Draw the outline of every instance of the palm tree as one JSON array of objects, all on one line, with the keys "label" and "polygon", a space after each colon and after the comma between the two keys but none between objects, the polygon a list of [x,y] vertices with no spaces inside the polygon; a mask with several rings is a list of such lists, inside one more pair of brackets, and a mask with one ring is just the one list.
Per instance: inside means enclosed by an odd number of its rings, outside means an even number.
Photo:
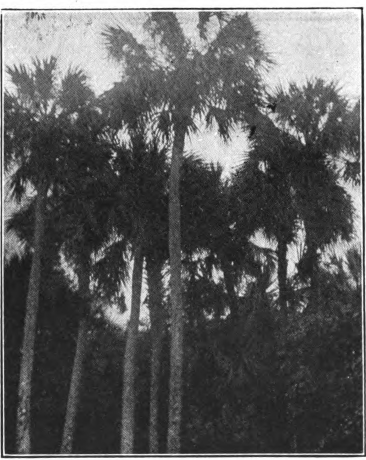
[{"label": "palm tree", "polygon": [[298,214],[294,198],[294,187],[292,181],[293,169],[297,167],[292,160],[299,148],[298,142],[275,126],[271,120],[267,118],[266,123],[262,123],[255,140],[251,142],[251,149],[246,159],[233,176],[234,208],[238,230],[253,236],[257,230],[262,230],[265,236],[270,240],[274,238],[277,243],[279,305],[283,313],[286,313],[287,303],[287,246],[296,240]]},{"label": "palm tree", "polygon": [[[80,388],[87,343],[87,338],[91,308],[91,294],[89,286],[91,278],[97,282],[97,290],[110,297],[120,288],[120,284],[126,275],[126,266],[124,261],[126,253],[126,245],[123,240],[113,245],[113,254],[119,253],[118,265],[110,263],[110,248],[106,247],[112,234],[113,226],[113,207],[116,201],[115,191],[116,177],[110,163],[115,146],[111,139],[105,122],[99,112],[94,98],[90,98],[87,105],[79,110],[72,118],[71,123],[62,125],[67,139],[68,148],[58,162],[64,164],[68,173],[55,178],[49,200],[46,218],[45,244],[47,248],[47,260],[53,265],[62,252],[68,262],[73,264],[79,281],[79,292],[84,304],[80,322],[67,406],[61,452],[71,454],[75,427],[75,421],[79,403]],[[17,212],[9,222],[9,229],[16,231],[22,241],[29,241],[31,231],[29,223],[35,204],[33,199],[27,207]],[[103,248],[103,258],[92,264],[91,255]],[[108,265],[108,276],[104,274]]]},{"label": "palm tree", "polygon": [[[124,370],[122,403],[121,451],[124,453],[133,452],[134,440],[135,383],[135,361],[137,346],[144,258],[146,260],[149,280],[153,277],[155,282],[157,276],[155,262],[159,266],[164,263],[165,255],[160,254],[161,248],[165,246],[165,227],[164,204],[166,196],[166,149],[160,148],[156,140],[148,142],[142,127],[136,126],[130,130],[130,141],[128,145],[122,145],[115,160],[115,169],[119,178],[120,195],[121,197],[117,212],[118,218],[117,231],[129,239],[134,257],[134,265],[132,277],[132,291],[131,314],[128,328],[124,361]],[[160,358],[161,327],[156,328],[155,316],[159,316],[162,305],[158,305],[161,293],[153,294],[159,287],[159,281],[153,289],[149,283],[151,302],[155,305],[151,307],[153,344],[151,403],[153,408],[157,406],[158,362]],[[157,256],[156,262],[153,253]],[[157,450],[157,440],[155,444]]]},{"label": "palm tree", "polygon": [[[143,181],[149,191],[149,202],[144,212],[148,222],[145,251],[147,277],[149,293],[148,301],[150,312],[152,349],[151,356],[150,416],[149,435],[151,453],[159,453],[158,432],[158,413],[159,409],[158,396],[160,373],[162,345],[167,313],[164,306],[163,268],[169,257],[168,242],[168,164],[164,148],[160,153],[151,151],[145,159],[150,165],[149,170],[145,173],[146,179]],[[219,203],[217,193],[221,182],[222,168],[205,164],[199,157],[192,155],[185,155],[183,159],[181,187],[182,227],[182,246],[185,257],[189,259],[198,251],[207,249],[211,236],[210,232],[213,227],[217,229],[219,212],[218,207]]]},{"label": "palm tree", "polygon": [[258,276],[260,252],[256,246],[249,241],[251,234],[251,228],[238,225],[238,220],[235,211],[238,198],[238,190],[232,185],[232,179],[224,179],[222,166],[218,164],[205,164],[201,159],[194,156],[186,156],[183,161],[181,187],[182,219],[182,245],[184,254],[189,266],[196,259],[202,259],[205,273],[211,278],[215,267],[217,273],[223,276],[231,318],[235,322],[239,316],[239,307],[237,287],[241,280],[244,273],[254,277]]},{"label": "palm tree", "polygon": [[[237,122],[243,121],[243,113],[254,112],[260,96],[260,66],[270,62],[264,51],[258,33],[247,14],[229,17],[221,13],[199,12],[198,30],[202,39],[201,47],[196,47],[185,36],[176,14],[169,12],[152,12],[145,23],[145,28],[156,45],[152,53],[135,39],[132,34],[119,27],[108,27],[104,34],[110,56],[124,65],[125,78],[123,84],[116,84],[109,94],[109,100],[115,120],[119,123],[124,119],[128,121],[136,110],[156,117],[158,127],[167,134],[173,134],[172,160],[170,174],[169,199],[169,229],[170,277],[172,312],[170,399],[168,438],[168,452],[179,452],[182,398],[183,341],[183,320],[181,282],[181,239],[179,186],[181,165],[186,135],[196,128],[195,118],[205,116],[209,125],[215,119],[222,137],[228,138],[230,128]],[[211,41],[206,30],[211,18],[219,19],[213,27],[220,27],[215,38]]]},{"label": "palm tree", "polygon": [[56,175],[61,171],[58,162],[64,151],[64,136],[62,127],[70,113],[74,112],[84,103],[89,91],[85,84],[85,76],[79,71],[69,71],[62,81],[61,86],[57,86],[57,65],[56,58],[52,57],[42,62],[37,59],[33,61],[33,69],[29,70],[23,65],[6,69],[15,91],[5,91],[5,154],[6,162],[10,167],[15,164],[18,168],[13,177],[13,189],[18,198],[25,193],[27,184],[31,185],[36,193],[34,224],[33,254],[26,308],[20,377],[17,428],[17,453],[31,453],[31,423],[30,410],[31,382],[33,366],[35,334],[39,299],[40,276],[44,227],[44,216],[46,208],[47,193]]},{"label": "palm tree", "polygon": [[353,207],[351,199],[341,183],[341,172],[347,164],[347,156],[357,157],[359,153],[359,130],[357,126],[358,103],[353,108],[346,97],[342,96],[334,83],[326,83],[319,78],[306,83],[302,88],[291,83],[288,90],[278,89],[274,97],[277,102],[277,111],[275,115],[275,123],[295,139],[301,146],[294,151],[291,175],[297,210],[304,224],[306,234],[305,243],[306,249],[303,257],[298,266],[300,275],[304,279],[310,279],[313,295],[317,290],[317,268],[320,250],[340,237],[346,241],[352,237]]},{"label": "palm tree", "polygon": [[103,117],[99,112],[94,99],[94,105],[90,102],[74,119],[69,134],[68,152],[64,159],[68,166],[67,177],[58,179],[54,193],[55,197],[54,218],[63,242],[63,251],[68,261],[74,263],[79,285],[79,293],[84,303],[83,314],[80,321],[74,361],[67,404],[61,450],[64,454],[72,452],[76,418],[79,402],[82,375],[87,346],[89,319],[91,311],[91,299],[90,282],[92,277],[98,282],[97,287],[109,297],[118,291],[126,273],[126,265],[125,261],[126,247],[122,244],[125,250],[121,254],[121,242],[116,243],[114,250],[119,249],[120,257],[117,267],[109,266],[109,273],[116,271],[108,280],[99,268],[105,269],[104,263],[92,264],[91,256],[102,250],[107,258],[109,253],[105,248],[110,242],[113,231],[113,207],[116,202],[116,176],[110,164],[116,148]]},{"label": "palm tree", "polygon": [[[149,297],[148,302],[150,311],[152,348],[151,353],[150,417],[149,435],[150,441],[150,453],[159,452],[158,433],[158,413],[159,409],[158,394],[160,376],[161,354],[166,312],[164,308],[164,295],[162,273],[163,268],[168,258],[168,165],[165,149],[159,148],[157,143],[153,143],[150,147],[140,144],[140,148],[131,151],[131,164],[128,171],[123,172],[120,168],[121,175],[131,196],[129,209],[135,216],[142,215],[146,224],[144,228],[144,254],[146,261],[146,267]],[[211,228],[218,225],[217,217],[222,217],[218,208],[216,189],[221,183],[222,168],[208,165],[198,158],[192,155],[188,155],[183,158],[182,178],[181,185],[183,226],[182,230],[183,252],[188,258],[198,250],[208,247],[211,237]],[[133,424],[130,417],[127,424],[127,416],[124,422],[131,436],[133,436]],[[209,218],[209,225],[206,217],[216,214],[216,218]]]},{"label": "palm tree", "polygon": [[149,432],[149,453],[156,453],[160,452],[158,431],[159,423],[159,391],[163,341],[166,323],[166,314],[164,298],[163,268],[169,256],[168,247],[168,166],[166,149],[160,148],[156,142],[148,153],[144,155],[145,170],[144,174],[145,178],[143,182],[146,186],[146,190],[144,212],[147,222],[145,233],[145,241],[144,254],[146,262],[146,268],[148,291],[148,303],[150,318],[151,344],[150,386],[150,409]]}]

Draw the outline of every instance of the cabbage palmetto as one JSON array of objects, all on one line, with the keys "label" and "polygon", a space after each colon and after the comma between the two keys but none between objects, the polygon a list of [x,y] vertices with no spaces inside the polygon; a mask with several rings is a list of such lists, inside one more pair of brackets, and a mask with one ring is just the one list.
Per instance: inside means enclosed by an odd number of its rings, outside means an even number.
[{"label": "cabbage palmetto", "polygon": [[17,167],[16,171],[12,174],[11,187],[14,196],[19,200],[28,190],[34,190],[36,196],[34,220],[33,254],[26,306],[20,375],[17,421],[17,451],[21,454],[31,454],[31,422],[30,405],[35,336],[39,297],[42,256],[42,244],[44,237],[45,214],[47,203],[47,195],[50,189],[57,181],[57,176],[63,173],[63,156],[67,142],[65,142],[64,128],[77,111],[86,104],[90,96],[90,91],[87,87],[85,75],[78,69],[70,70],[60,82],[57,76],[57,61],[54,56],[42,61],[34,59],[30,70],[23,65],[6,68],[11,83],[4,96],[4,142],[6,167],[10,168]]},{"label": "cabbage palmetto", "polygon": [[[159,132],[172,138],[172,156],[169,191],[169,237],[171,301],[172,305],[170,400],[169,404],[168,453],[181,452],[180,436],[182,401],[183,340],[183,319],[181,273],[181,232],[179,187],[181,166],[186,137],[189,132],[196,131],[199,119],[205,120],[208,125],[217,124],[219,134],[225,139],[229,139],[231,129],[238,123],[246,124],[255,114],[258,105],[261,101],[261,70],[270,64],[270,60],[261,42],[259,34],[247,13],[230,15],[216,12],[199,12],[197,16],[197,30],[200,38],[198,44],[185,35],[177,14],[167,11],[149,13],[143,28],[149,37],[149,48],[140,42],[128,31],[121,27],[108,26],[103,34],[109,55],[120,64],[123,72],[123,81],[115,84],[106,97],[112,117],[118,126],[124,123],[133,128],[137,117],[152,120]],[[131,453],[131,433],[126,433],[126,443],[122,439],[122,453]]]}]

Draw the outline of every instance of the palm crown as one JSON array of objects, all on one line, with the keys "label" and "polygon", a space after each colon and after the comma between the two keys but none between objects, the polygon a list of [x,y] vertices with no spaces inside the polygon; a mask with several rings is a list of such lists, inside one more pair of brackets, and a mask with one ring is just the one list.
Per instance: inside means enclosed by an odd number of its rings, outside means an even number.
[{"label": "palm crown", "polygon": [[9,167],[14,164],[19,168],[13,177],[13,185],[15,194],[19,197],[24,191],[25,184],[29,181],[35,185],[40,177],[47,178],[47,183],[51,184],[60,166],[57,162],[67,150],[68,144],[65,138],[65,131],[67,127],[77,116],[75,112],[90,103],[93,97],[92,91],[88,88],[85,75],[78,69],[70,70],[59,83],[57,75],[57,61],[55,57],[51,57],[42,61],[35,59],[31,71],[22,65],[6,69],[14,88],[13,92],[6,90],[5,95],[5,163]]},{"label": "palm crown", "polygon": [[117,124],[123,120],[129,124],[137,118],[132,116],[137,109],[141,113],[151,113],[162,133],[167,134],[171,126],[184,120],[188,128],[196,130],[195,116],[204,117],[209,126],[215,119],[220,133],[225,139],[229,134],[229,130],[235,122],[244,121],[243,116],[254,113],[261,96],[261,80],[260,67],[265,68],[271,62],[259,39],[259,34],[253,25],[247,14],[221,17],[220,28],[214,39],[210,40],[206,31],[211,16],[200,12],[197,26],[202,36],[200,48],[185,37],[183,30],[175,14],[170,12],[155,12],[150,14],[145,24],[145,29],[155,41],[157,45],[155,53],[151,52],[134,38],[131,33],[120,27],[108,27],[103,34],[109,54],[116,61],[123,64],[125,79],[105,95]]}]

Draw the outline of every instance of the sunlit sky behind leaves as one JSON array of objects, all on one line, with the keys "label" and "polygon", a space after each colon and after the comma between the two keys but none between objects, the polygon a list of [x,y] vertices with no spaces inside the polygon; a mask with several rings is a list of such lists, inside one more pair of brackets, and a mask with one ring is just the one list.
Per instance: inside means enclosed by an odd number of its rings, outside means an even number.
[{"label": "sunlit sky behind leaves", "polygon": [[[260,10],[250,10],[249,14],[262,36],[262,41],[276,63],[265,78],[270,89],[280,85],[286,86],[290,80],[302,84],[307,78],[318,77],[339,82],[343,93],[352,100],[359,99],[361,91],[361,11],[356,9],[314,10]],[[70,66],[79,66],[89,75],[91,84],[97,95],[111,87],[112,83],[118,79],[120,74],[117,66],[108,58],[101,34],[106,26],[119,24],[133,32],[140,41],[144,40],[142,25],[146,16],[144,11],[70,11],[48,11],[44,21],[32,20],[26,23],[25,12],[6,12],[4,19],[4,64],[9,65],[21,63],[30,64],[33,57],[47,57],[52,54],[58,57],[62,74]],[[226,146],[215,131],[207,132],[203,129],[186,145],[209,160],[222,162],[227,170],[241,162],[247,146],[246,135],[238,131],[233,134],[232,142]],[[177,15],[187,35],[193,37],[195,33],[197,13],[192,11],[178,11]]]},{"label": "sunlit sky behind leaves", "polygon": [[[304,83],[308,77],[321,77],[327,81],[334,80],[338,82],[343,94],[353,101],[361,98],[361,11],[356,9],[312,10],[269,10],[250,10],[249,14],[260,32],[266,49],[276,63],[265,77],[268,88],[275,88],[280,85],[286,87],[289,82]],[[21,64],[30,65],[33,57],[45,58],[54,55],[58,58],[60,73],[64,74],[70,66],[79,67],[85,71],[89,77],[91,86],[97,94],[101,94],[120,78],[119,68],[108,58],[101,33],[107,26],[119,24],[128,29],[141,41],[145,40],[142,25],[146,17],[143,11],[71,11],[46,11],[46,17],[43,21],[31,20],[27,23],[25,12],[5,12],[3,23],[3,64],[11,66]],[[209,161],[221,161],[227,173],[234,167],[242,162],[248,147],[247,135],[239,131],[234,132],[230,143],[224,144],[214,129],[208,132],[203,129],[188,141],[186,147],[202,156]],[[182,10],[176,13],[187,36],[194,37],[197,17],[197,12]],[[361,209],[361,194],[358,190],[351,190],[359,214]],[[356,233],[361,234],[360,220],[358,217]],[[5,73],[4,78],[4,85],[9,88],[9,82]]]},{"label": "sunlit sky behind leaves", "polygon": [[[307,78],[320,77],[327,81],[334,80],[338,82],[343,94],[353,101],[361,97],[361,9],[294,9],[277,9],[271,10],[259,9],[248,11],[260,33],[266,49],[276,63],[265,77],[268,87],[287,86],[288,82],[304,83]],[[4,17],[3,61],[5,65],[22,64],[30,65],[33,57],[45,58],[51,55],[57,56],[61,73],[65,73],[69,66],[78,66],[88,74],[91,85],[96,93],[101,94],[120,78],[120,71],[117,65],[108,58],[101,32],[109,25],[121,25],[129,30],[141,41],[146,40],[142,25],[146,17],[146,12],[140,10],[130,11],[117,10],[81,11],[47,11],[43,21],[31,20],[26,23],[26,12],[5,12]],[[201,131],[192,137],[186,144],[186,148],[199,154],[207,160],[222,163],[227,173],[234,167],[242,162],[248,147],[246,134],[239,131],[234,132],[230,143],[226,144],[221,140],[216,130],[207,131],[202,127]],[[179,10],[177,14],[186,35],[194,39],[196,35],[197,11]],[[361,197],[355,194],[357,209],[361,207]],[[5,74],[5,85],[9,84]]]}]

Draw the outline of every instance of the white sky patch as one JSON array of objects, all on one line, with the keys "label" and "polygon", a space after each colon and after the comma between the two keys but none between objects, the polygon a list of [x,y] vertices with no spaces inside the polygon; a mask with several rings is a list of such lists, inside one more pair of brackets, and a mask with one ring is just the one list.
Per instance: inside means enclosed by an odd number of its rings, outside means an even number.
[{"label": "white sky patch", "polygon": [[[357,10],[297,10],[252,10],[248,13],[261,33],[265,47],[277,63],[266,76],[266,83],[273,88],[281,85],[286,88],[289,82],[304,83],[306,79],[316,76],[328,81],[335,80],[341,84],[343,94],[353,100],[361,97],[361,12]],[[121,25],[132,32],[138,40],[147,43],[142,26],[147,14],[142,11],[106,11],[90,12],[69,10],[61,12],[47,11],[45,20],[30,20],[27,25],[25,12],[4,12],[4,49],[3,56],[5,65],[23,64],[30,65],[33,57],[45,58],[53,54],[58,57],[61,73],[65,73],[70,66],[78,66],[85,71],[90,78],[91,85],[96,93],[100,94],[111,87],[114,82],[120,80],[120,68],[108,58],[102,33],[106,26]],[[209,161],[220,161],[227,172],[240,162],[240,157],[247,147],[246,135],[238,130],[232,136],[232,142],[225,145],[215,130],[207,131],[203,128],[198,135],[192,136],[192,141],[187,143],[187,149],[198,152]],[[186,34],[194,38],[196,34],[197,13],[190,11],[178,11],[178,18]],[[5,86],[10,84],[5,74]]]}]

